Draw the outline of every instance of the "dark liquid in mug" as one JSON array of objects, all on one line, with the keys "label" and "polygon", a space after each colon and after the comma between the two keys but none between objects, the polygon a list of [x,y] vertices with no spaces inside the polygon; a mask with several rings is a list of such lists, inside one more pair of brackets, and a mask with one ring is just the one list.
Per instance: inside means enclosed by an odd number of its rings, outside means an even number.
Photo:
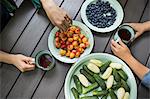
[{"label": "dark liquid in mug", "polygon": [[129,41],[131,37],[131,33],[126,29],[120,29],[118,32],[119,37],[123,40],[128,41]]},{"label": "dark liquid in mug", "polygon": [[47,68],[49,65],[50,67],[50,65],[52,61],[52,59],[50,55],[46,54],[43,55],[42,54],[39,58],[39,62],[38,60],[40,66],[45,67],[43,68]]}]

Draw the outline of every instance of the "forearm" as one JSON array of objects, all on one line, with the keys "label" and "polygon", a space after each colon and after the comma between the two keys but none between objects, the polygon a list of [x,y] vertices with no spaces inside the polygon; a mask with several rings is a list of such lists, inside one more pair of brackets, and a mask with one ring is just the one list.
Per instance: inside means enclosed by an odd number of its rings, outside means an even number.
[{"label": "forearm", "polygon": [[135,59],[132,55],[127,58],[125,59],[124,60],[134,72],[138,77],[142,80],[145,74],[149,72],[150,69],[146,67]]},{"label": "forearm", "polygon": [[56,6],[55,2],[52,0],[41,0],[42,5],[45,11],[46,11],[51,8],[51,7]]},{"label": "forearm", "polygon": [[0,62],[8,63],[9,64],[13,64],[13,57],[14,55],[6,53],[2,51],[0,51]]},{"label": "forearm", "polygon": [[144,32],[146,31],[150,31],[150,21],[145,21],[147,22],[141,23],[143,24]]}]

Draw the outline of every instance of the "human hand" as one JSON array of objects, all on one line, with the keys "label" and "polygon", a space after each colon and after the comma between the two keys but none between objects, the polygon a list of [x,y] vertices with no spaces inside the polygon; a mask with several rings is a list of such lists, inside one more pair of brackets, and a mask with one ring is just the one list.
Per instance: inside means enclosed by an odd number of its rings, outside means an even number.
[{"label": "human hand", "polygon": [[119,39],[119,44],[113,40],[111,42],[111,48],[114,54],[120,58],[125,61],[127,58],[128,60],[128,57],[132,56],[130,51],[128,47],[120,40]]},{"label": "human hand", "polygon": [[67,15],[67,12],[60,8],[51,0],[41,0],[44,10],[45,10],[48,17],[52,23],[52,24],[56,26],[62,31],[66,31],[70,26],[72,22],[71,18]]},{"label": "human hand", "polygon": [[128,23],[128,25],[129,25],[136,31],[135,38],[139,37],[140,35],[144,33],[145,29],[144,31],[144,27],[143,23]]},{"label": "human hand", "polygon": [[12,55],[12,64],[14,65],[22,72],[33,70],[35,69],[35,65],[29,63],[33,61],[33,58],[29,57],[19,54],[17,55]]}]

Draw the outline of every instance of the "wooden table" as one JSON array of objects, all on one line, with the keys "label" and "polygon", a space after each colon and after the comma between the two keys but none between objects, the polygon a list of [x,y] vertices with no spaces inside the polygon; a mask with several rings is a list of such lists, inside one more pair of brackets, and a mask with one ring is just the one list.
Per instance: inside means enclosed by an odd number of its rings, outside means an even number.
[{"label": "wooden table", "polygon": [[[13,99],[31,99],[29,98],[38,99],[64,99],[64,84],[66,75],[68,71],[72,64],[65,64],[59,61],[56,61],[56,66],[50,71],[43,71],[37,68],[33,71],[24,73],[22,73],[17,69],[14,66],[6,64],[2,64],[0,68],[1,77],[1,93],[1,99],[6,99],[4,98]],[[28,56],[34,57],[36,53],[42,50],[48,50],[47,41],[48,36],[51,30],[54,26],[50,22],[46,16],[43,10],[37,11],[33,6],[30,1],[26,0],[21,4],[20,9],[17,9],[15,16],[11,19],[5,28],[0,35],[2,44],[2,50],[11,53],[21,53]],[[150,0],[118,0],[122,6],[124,10],[125,14],[124,21],[122,22],[141,22],[145,21],[150,20]],[[134,56],[142,63],[147,66],[150,66],[150,33],[146,33],[135,41],[130,48]],[[59,6],[67,11],[71,17],[75,20],[81,21],[80,10],[84,0],[54,0]],[[94,35],[95,43],[92,53],[98,52],[102,52],[111,53],[110,46],[110,41],[115,31],[106,34],[102,34],[92,31]],[[140,80],[135,76],[136,78],[138,90],[138,99],[150,99],[150,91],[142,85]]]}]

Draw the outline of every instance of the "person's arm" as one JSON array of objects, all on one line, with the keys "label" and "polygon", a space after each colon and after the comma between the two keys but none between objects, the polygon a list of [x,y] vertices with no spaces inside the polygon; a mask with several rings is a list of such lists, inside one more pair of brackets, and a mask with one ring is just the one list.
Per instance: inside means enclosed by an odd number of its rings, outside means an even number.
[{"label": "person's arm", "polygon": [[131,55],[128,56],[128,57],[123,60],[130,66],[130,67],[137,76],[142,80],[143,80],[143,79],[146,73],[147,74],[148,73],[150,69],[145,66],[138,61]]},{"label": "person's arm", "polygon": [[10,54],[0,51],[0,62],[7,63],[8,64],[12,64],[13,62],[13,56],[14,55]]},{"label": "person's arm", "polygon": [[143,23],[144,31],[150,31],[150,21],[145,22]]},{"label": "person's arm", "polygon": [[66,31],[71,24],[72,23],[71,19],[68,15],[67,12],[57,6],[53,0],[40,0],[45,11],[48,17],[52,23],[53,25],[57,26],[60,30],[65,31]]},{"label": "person's arm", "polygon": [[126,62],[129,66],[140,79],[143,80],[143,79],[146,73],[147,74],[150,70],[150,69],[145,66],[135,59],[132,55],[130,51],[126,45],[120,40],[118,45],[118,43],[116,43],[113,39],[111,43],[111,48],[114,54]]},{"label": "person's arm", "polygon": [[33,61],[33,58],[25,56],[20,54],[15,54],[17,55],[13,54],[9,54],[2,51],[0,51],[0,62],[6,63],[9,64],[13,64],[14,65],[22,72],[33,70],[34,70],[35,66],[36,65],[30,64],[29,63]]},{"label": "person's arm", "polygon": [[144,32],[149,31],[150,31],[150,21],[145,21],[147,22],[139,23],[128,23],[128,25],[129,25],[136,31],[135,38],[136,38],[143,34]]}]

